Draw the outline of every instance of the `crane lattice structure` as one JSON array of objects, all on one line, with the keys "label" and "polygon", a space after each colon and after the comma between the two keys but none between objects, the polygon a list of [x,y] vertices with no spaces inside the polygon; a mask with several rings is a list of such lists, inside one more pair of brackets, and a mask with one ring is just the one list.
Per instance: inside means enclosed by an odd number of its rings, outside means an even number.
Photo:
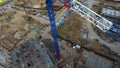
[{"label": "crane lattice structure", "polygon": [[[70,10],[72,10],[79,14],[79,15],[87,20],[92,24],[97,27],[104,32],[109,36],[115,40],[119,42],[120,42],[120,26],[108,20],[95,12],[84,5],[78,1],[76,0],[72,0],[70,3]],[[57,57],[61,58],[61,57],[58,44],[58,39],[57,35],[56,26],[58,27],[60,25],[56,25],[55,22],[55,15],[53,9],[53,1],[51,0],[46,0],[47,7],[48,13],[49,18],[51,27],[52,34],[54,41],[54,45]],[[66,4],[65,0],[58,0],[61,2],[65,4]],[[65,18],[66,15],[68,15],[66,12],[65,16],[61,17],[60,18]],[[59,24],[62,22],[57,22],[57,24]],[[68,5],[67,7],[69,7]],[[59,20],[61,19],[57,19]]]},{"label": "crane lattice structure", "polygon": [[87,20],[94,25],[104,32],[106,32],[108,36],[109,36],[115,40],[119,42],[120,42],[120,26],[114,23],[113,23],[100,15],[96,13],[90,9],[85,6],[81,3],[76,0],[73,0],[71,4],[72,4],[71,9],[76,12]]},{"label": "crane lattice structure", "polygon": [[59,61],[61,58],[60,50],[59,49],[58,40],[57,33],[55,20],[55,16],[53,8],[53,1],[51,0],[46,0],[46,2],[48,13],[50,24],[53,38],[54,42],[54,47],[56,52],[56,56]]},{"label": "crane lattice structure", "polygon": [[[120,42],[120,25],[118,25],[108,20],[95,12],[84,5],[78,1],[77,0],[73,0],[69,2],[71,7],[70,6],[70,10],[72,10],[79,14],[79,15],[87,20],[92,24],[97,27],[108,35],[108,36],[117,41]],[[64,0],[58,0],[63,3],[64,3]]]}]

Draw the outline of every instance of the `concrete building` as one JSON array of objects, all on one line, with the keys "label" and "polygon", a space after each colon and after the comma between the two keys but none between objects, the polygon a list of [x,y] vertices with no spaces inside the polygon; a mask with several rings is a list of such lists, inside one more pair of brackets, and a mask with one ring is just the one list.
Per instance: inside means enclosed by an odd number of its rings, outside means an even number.
[{"label": "concrete building", "polygon": [[51,59],[53,56],[52,57],[48,49],[45,49],[47,48],[43,46],[47,45],[45,44],[50,45],[49,42],[43,43],[45,42],[40,41],[40,42],[39,44],[38,40],[34,39],[35,40],[30,39],[32,40],[26,40],[26,42],[22,43],[23,44],[19,44],[21,45],[17,47],[13,50],[11,52],[12,61],[11,68],[20,68],[24,67],[27,68],[31,67],[36,68],[42,67],[43,68],[55,68],[55,64],[52,62],[56,59]]},{"label": "concrete building", "polygon": [[115,10],[113,9],[107,8],[103,8],[101,14],[112,17],[120,17],[120,11]]},{"label": "concrete building", "polygon": [[113,68],[114,67],[114,63],[111,61],[101,57],[93,53],[89,53],[88,56],[86,63],[86,66],[89,68]]}]

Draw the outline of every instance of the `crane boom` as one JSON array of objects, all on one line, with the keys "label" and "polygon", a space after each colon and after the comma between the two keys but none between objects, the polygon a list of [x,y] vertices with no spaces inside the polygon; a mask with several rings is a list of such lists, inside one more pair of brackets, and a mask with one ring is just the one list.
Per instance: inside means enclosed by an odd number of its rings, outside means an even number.
[{"label": "crane boom", "polygon": [[87,20],[95,26],[99,28],[101,30],[107,33],[107,35],[114,39],[115,40],[119,42],[120,42],[120,26],[114,23],[113,23],[110,21],[106,19],[100,15],[96,13],[90,9],[85,6],[81,3],[75,0],[73,0],[71,4],[72,4],[72,5],[71,9],[76,12]]},{"label": "crane boom", "polygon": [[[108,20],[95,12],[84,5],[76,0],[72,0],[71,3],[71,8],[70,9],[74,11],[79,14],[79,15],[87,20],[95,26],[97,27],[104,32],[106,32],[107,35],[117,41],[120,42],[120,25],[118,25]],[[63,3],[65,1],[63,0],[58,0]]]}]

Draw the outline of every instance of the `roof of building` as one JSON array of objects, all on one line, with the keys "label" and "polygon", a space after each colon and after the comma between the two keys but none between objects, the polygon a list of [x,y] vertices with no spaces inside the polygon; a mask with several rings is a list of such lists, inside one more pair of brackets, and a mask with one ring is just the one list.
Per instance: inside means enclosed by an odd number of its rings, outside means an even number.
[{"label": "roof of building", "polygon": [[120,17],[120,11],[119,11],[112,9],[107,8],[103,8],[102,10],[102,14],[109,16],[118,17]]},{"label": "roof of building", "polygon": [[114,64],[113,62],[107,59],[101,57],[93,53],[88,53],[88,58],[86,64],[87,67],[90,68],[113,68]]}]

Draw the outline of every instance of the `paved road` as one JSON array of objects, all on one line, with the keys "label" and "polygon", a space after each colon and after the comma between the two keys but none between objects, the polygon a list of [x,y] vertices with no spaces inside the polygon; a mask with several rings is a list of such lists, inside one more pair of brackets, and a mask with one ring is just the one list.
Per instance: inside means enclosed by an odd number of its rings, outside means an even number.
[{"label": "paved road", "polygon": [[88,56],[86,63],[86,66],[89,68],[113,68],[114,64],[112,61],[106,59],[94,54],[95,53],[90,53],[89,51]]}]

